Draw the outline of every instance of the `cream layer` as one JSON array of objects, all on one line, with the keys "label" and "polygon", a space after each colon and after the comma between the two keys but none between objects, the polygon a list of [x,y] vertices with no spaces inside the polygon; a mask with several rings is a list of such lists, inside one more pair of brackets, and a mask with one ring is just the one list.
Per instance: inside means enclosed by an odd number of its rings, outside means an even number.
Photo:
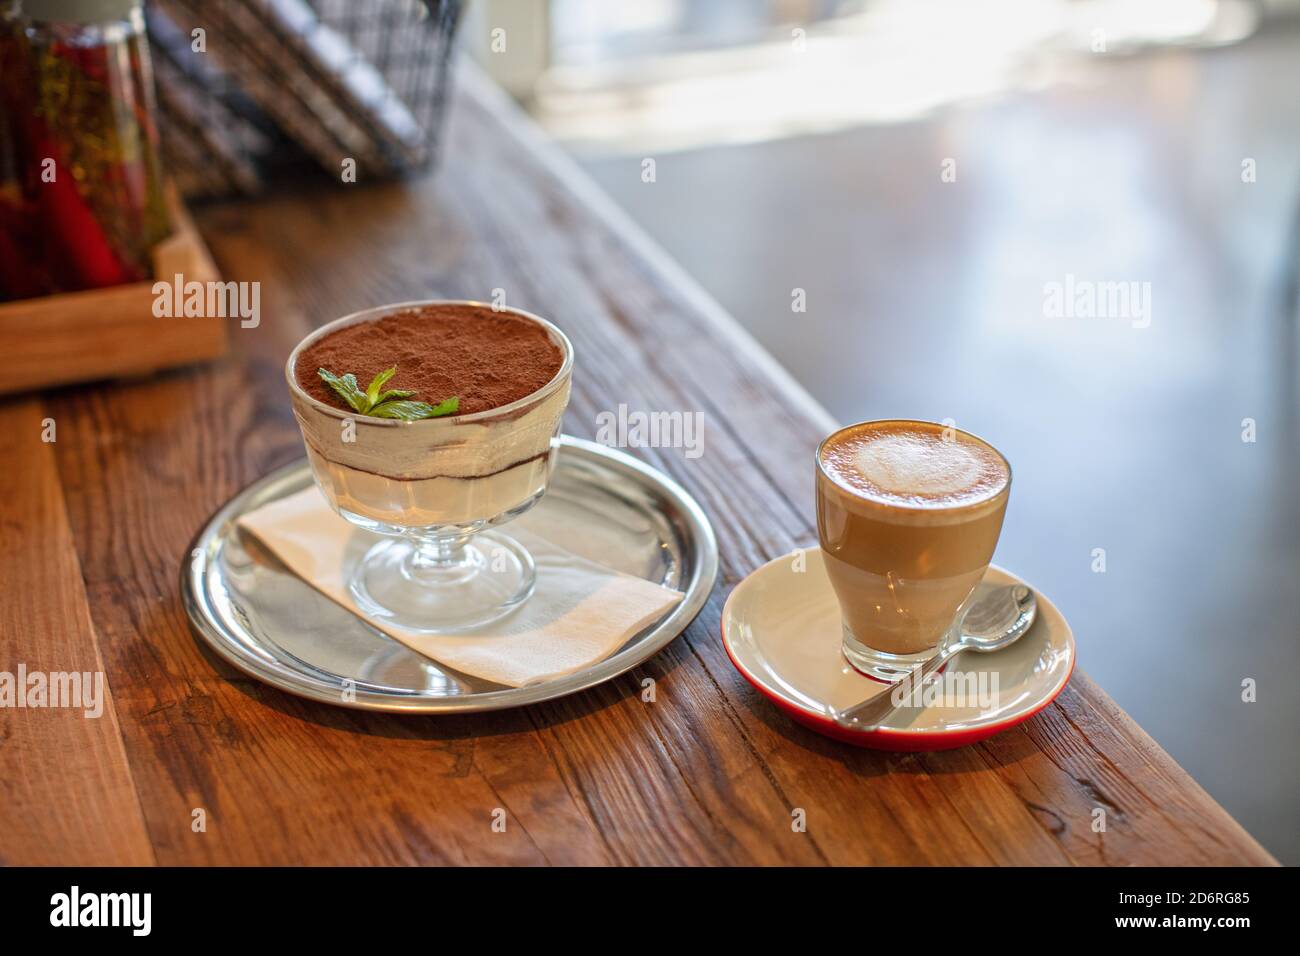
[{"label": "cream layer", "polygon": [[567,378],[557,389],[525,408],[463,422],[455,417],[400,423],[323,410],[294,393],[293,410],[299,423],[318,484],[336,508],[395,526],[465,525],[491,519],[517,507],[544,490],[551,466],[554,444],[571,388]]},{"label": "cream layer", "polygon": [[318,484],[334,508],[397,527],[412,528],[455,525],[460,526],[491,520],[517,507],[538,495],[545,489],[555,454],[552,450],[491,475],[465,478],[442,476],[429,478],[397,479],[352,468],[323,458],[309,444],[308,454]]}]

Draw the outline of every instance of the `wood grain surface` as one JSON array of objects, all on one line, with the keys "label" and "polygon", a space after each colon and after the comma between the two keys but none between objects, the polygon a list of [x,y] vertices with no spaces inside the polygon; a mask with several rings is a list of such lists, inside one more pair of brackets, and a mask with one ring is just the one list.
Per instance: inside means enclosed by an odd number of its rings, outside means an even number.
[{"label": "wood grain surface", "polygon": [[[842,746],[793,724],[751,689],[729,664],[718,637],[720,607],[733,584],[766,559],[812,542],[811,455],[829,417],[477,75],[462,69],[441,170],[426,180],[314,192],[204,210],[197,219],[225,278],[262,282],[262,324],[231,329],[232,355],[208,366],[0,404],[0,441],[21,467],[0,470],[2,668],[104,669],[113,700],[98,721],[54,711],[0,711],[0,856],[5,862],[219,864],[1268,864],[1272,858],[1080,671],[1056,703],[1023,725],[972,748],[920,756],[878,753]],[[191,633],[178,594],[178,572],[193,533],[218,506],[250,481],[303,454],[281,373],[290,348],[312,327],[360,307],[423,296],[490,299],[497,288],[513,304],[555,319],[573,339],[578,358],[566,431],[592,438],[597,413],[619,406],[704,412],[705,454],[694,460],[673,449],[637,452],[681,482],[707,509],[720,539],[722,576],[709,604],[683,636],[635,671],[583,694],[517,711],[427,719],[355,712],[296,699],[243,676],[203,649]],[[47,415],[57,421],[57,442],[41,444],[38,424]],[[640,680],[656,680],[656,701],[642,702]],[[1096,807],[1107,812],[1106,832],[1091,829]],[[795,809],[806,812],[807,832],[791,827]],[[496,809],[505,811],[505,832],[492,830]],[[196,809],[206,813],[206,830],[192,826]]]}]

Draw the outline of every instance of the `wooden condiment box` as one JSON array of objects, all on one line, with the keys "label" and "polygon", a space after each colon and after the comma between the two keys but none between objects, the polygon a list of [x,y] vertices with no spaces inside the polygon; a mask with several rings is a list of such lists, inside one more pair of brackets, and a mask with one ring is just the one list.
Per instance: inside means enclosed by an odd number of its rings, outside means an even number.
[{"label": "wooden condiment box", "polygon": [[154,314],[154,281],[171,282],[176,274],[201,283],[220,279],[206,247],[181,202],[173,195],[168,195],[174,234],[156,246],[153,257],[155,279],[107,288],[52,295],[0,304],[0,354],[5,357],[9,371],[0,380],[0,395],[53,386],[109,378],[131,376],[214,358],[226,352],[229,318],[186,317],[157,318]]}]

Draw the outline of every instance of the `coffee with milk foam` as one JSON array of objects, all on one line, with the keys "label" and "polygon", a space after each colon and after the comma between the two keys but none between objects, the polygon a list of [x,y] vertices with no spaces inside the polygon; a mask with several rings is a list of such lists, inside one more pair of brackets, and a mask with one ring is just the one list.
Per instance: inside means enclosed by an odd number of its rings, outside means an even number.
[{"label": "coffee with milk foam", "polygon": [[994,448],[973,435],[936,424],[914,421],[887,421],[848,426],[825,440],[819,454],[817,499],[819,535],[830,580],[840,601],[846,629],[846,648],[862,644],[868,649],[902,657],[922,654],[934,648],[985,573],[1000,534],[1011,478],[1009,466]]},{"label": "coffee with milk foam", "polygon": [[822,450],[822,465],[835,481],[847,489],[882,503],[942,508],[979,502],[994,496],[1009,482],[1009,471],[1000,454],[976,438],[936,425],[926,427],[926,423],[901,423],[889,428],[860,426],[846,430],[827,442]]}]

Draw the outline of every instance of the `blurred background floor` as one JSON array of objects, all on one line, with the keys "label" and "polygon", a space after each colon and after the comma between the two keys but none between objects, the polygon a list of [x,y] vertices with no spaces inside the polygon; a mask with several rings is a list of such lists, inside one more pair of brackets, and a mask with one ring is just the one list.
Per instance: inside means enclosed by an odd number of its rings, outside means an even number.
[{"label": "blurred background floor", "polygon": [[[551,49],[539,52],[537,74],[505,79],[596,180],[843,422],[893,416],[950,419],[1001,447],[1016,468],[1012,500],[996,561],[1023,574],[1061,606],[1075,628],[1083,667],[1279,860],[1300,864],[1300,751],[1293,736],[1300,725],[1300,448],[1296,283],[1300,259],[1300,30],[1289,3],[923,3],[659,3],[602,5],[590,0],[558,0],[546,10]],[[1110,317],[1053,317],[1049,290],[1071,283],[1135,282],[1150,298]],[[467,33],[487,35],[491,3]],[[1243,682],[1254,681],[1258,700],[1243,702]],[[792,310],[801,289],[807,311]]]}]

